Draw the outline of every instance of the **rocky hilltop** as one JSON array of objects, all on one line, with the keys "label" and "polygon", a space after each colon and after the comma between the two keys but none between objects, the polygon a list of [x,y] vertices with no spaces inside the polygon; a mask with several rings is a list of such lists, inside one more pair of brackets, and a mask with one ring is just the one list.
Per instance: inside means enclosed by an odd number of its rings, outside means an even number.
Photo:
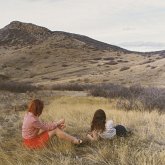
[{"label": "rocky hilltop", "polygon": [[59,31],[50,31],[49,29],[39,26],[29,23],[24,23],[17,21],[13,21],[8,25],[1,29],[0,30],[0,45],[14,46],[18,46],[19,45],[24,46],[41,43],[42,42],[51,37],[55,40],[57,40],[61,41],[65,39],[66,38],[74,39],[78,41],[77,45],[74,41],[75,46],[79,45],[92,47],[97,49],[106,50],[113,50],[111,51],[119,50],[125,52],[129,52],[125,49],[123,49],[119,47],[102,42],[95,40],[86,36],[70,33]]},{"label": "rocky hilltop", "polygon": [[1,29],[0,30],[0,45],[14,46],[21,45],[23,46],[36,43],[43,41],[52,35],[52,32],[49,30],[43,27],[37,26],[33,24],[29,23],[24,23],[17,21],[13,21],[8,25]]}]

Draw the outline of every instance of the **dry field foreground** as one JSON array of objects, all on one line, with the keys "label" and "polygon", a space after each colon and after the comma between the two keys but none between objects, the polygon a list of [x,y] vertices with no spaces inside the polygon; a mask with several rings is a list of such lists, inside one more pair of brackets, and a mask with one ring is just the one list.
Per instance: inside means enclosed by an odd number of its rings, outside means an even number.
[{"label": "dry field foreground", "polygon": [[41,151],[29,151],[22,147],[21,142],[21,122],[24,112],[18,112],[7,117],[0,119],[3,127],[6,119],[8,124],[5,131],[1,126],[1,131],[5,136],[0,138],[0,164],[6,165],[11,165],[15,164],[22,165],[28,165],[30,164],[37,165],[41,164],[50,165],[58,164],[63,165],[74,164],[83,165],[92,164],[104,165],[108,164],[115,165],[165,165],[165,139],[164,141],[165,133],[165,114],[160,115],[156,111],[150,112],[123,111],[115,109],[114,104],[115,100],[108,100],[103,98],[87,97],[56,96],[50,104],[46,106],[43,115],[43,120],[50,120],[59,119],[63,116],[66,120],[67,127],[65,131],[71,134],[76,135],[84,139],[86,138],[86,134],[90,127],[90,124],[94,111],[100,108],[105,110],[108,119],[113,119],[115,124],[122,124],[133,130],[134,134],[132,136],[125,138],[115,138],[111,140],[95,142],[94,143],[86,142],[81,146],[74,146],[68,143],[61,141],[54,137],[48,147]]}]

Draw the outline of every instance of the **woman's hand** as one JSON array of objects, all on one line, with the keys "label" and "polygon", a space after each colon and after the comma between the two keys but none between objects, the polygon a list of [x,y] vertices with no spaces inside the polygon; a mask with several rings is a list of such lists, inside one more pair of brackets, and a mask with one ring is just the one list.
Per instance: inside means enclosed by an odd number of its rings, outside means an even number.
[{"label": "woman's hand", "polygon": [[93,138],[91,134],[89,132],[87,135],[87,138],[91,140],[92,142],[93,140]]},{"label": "woman's hand", "polygon": [[62,124],[58,126],[59,129],[63,129],[67,126],[64,124]]},{"label": "woman's hand", "polygon": [[64,129],[66,127],[65,123],[65,119],[62,119],[57,122],[57,127],[61,129]]},{"label": "woman's hand", "polygon": [[93,131],[89,133],[88,132],[87,136],[91,141],[95,141],[99,139],[98,133],[95,131]]}]

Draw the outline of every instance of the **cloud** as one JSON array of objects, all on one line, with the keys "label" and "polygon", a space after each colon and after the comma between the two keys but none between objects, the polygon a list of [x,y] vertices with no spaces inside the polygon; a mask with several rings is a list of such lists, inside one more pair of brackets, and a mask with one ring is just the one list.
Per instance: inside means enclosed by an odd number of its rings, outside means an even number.
[{"label": "cloud", "polygon": [[124,26],[123,31],[133,31],[137,29],[133,27],[132,27],[125,27]]},{"label": "cloud", "polygon": [[136,42],[127,42],[121,43],[121,45],[126,46],[138,46],[136,47],[142,46],[155,47],[160,47],[165,46],[165,43],[157,42],[147,42],[140,41]]},{"label": "cloud", "polygon": [[130,42],[118,43],[118,45],[122,47],[130,50],[140,51],[144,50],[142,51],[152,51],[161,50],[165,50],[165,42],[147,42],[140,41],[136,42]]},{"label": "cloud", "polygon": [[112,43],[116,43],[128,41],[130,42],[141,41],[148,41],[165,42],[165,39],[163,35],[161,35],[165,33],[165,1],[161,0],[122,0],[6,0],[1,2],[0,11],[4,14],[0,16],[1,21],[0,23],[0,27],[2,27],[14,20],[17,20],[25,22],[29,22],[40,25],[40,26],[44,26],[52,30],[58,30],[71,32],[86,35],[105,42]]}]

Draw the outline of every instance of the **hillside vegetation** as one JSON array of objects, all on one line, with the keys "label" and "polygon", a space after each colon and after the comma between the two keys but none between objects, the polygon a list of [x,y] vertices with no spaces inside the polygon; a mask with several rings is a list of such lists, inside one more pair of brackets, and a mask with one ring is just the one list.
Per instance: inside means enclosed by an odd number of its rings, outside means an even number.
[{"label": "hillside vegetation", "polygon": [[95,40],[86,36],[58,31],[51,31],[48,29],[29,23],[23,23],[18,21],[14,21],[0,30],[0,80],[30,83],[36,85],[50,86],[56,83],[66,83],[70,82],[83,83],[99,83],[108,82],[116,84],[129,85],[136,83],[140,83],[146,86],[155,86],[164,87],[165,73],[165,51],[152,52],[146,53],[135,52],[129,51],[114,45],[112,45]]}]

